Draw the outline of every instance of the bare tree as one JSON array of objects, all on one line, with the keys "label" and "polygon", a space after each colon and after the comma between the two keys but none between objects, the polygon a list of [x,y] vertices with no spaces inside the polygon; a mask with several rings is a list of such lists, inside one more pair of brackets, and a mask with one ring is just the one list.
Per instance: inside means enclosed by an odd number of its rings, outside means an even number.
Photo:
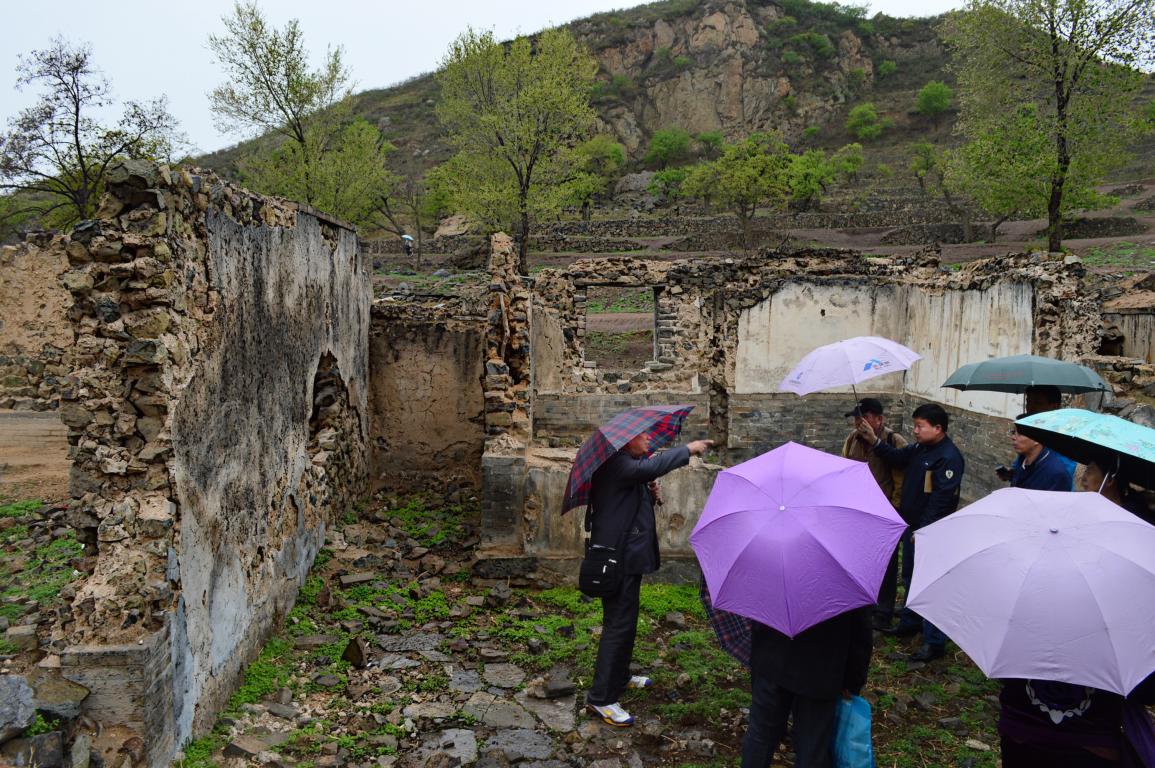
[{"label": "bare tree", "polygon": [[10,119],[7,132],[0,134],[0,189],[25,192],[29,208],[54,225],[63,225],[95,215],[108,168],[116,161],[129,158],[168,159],[184,142],[163,96],[147,103],[125,102],[123,117],[113,125],[102,125],[92,113],[115,104],[109,83],[93,66],[91,48],[86,44],[74,46],[63,38],[55,38],[48,49],[37,50],[19,59],[17,87],[42,86],[45,90],[37,102]]}]

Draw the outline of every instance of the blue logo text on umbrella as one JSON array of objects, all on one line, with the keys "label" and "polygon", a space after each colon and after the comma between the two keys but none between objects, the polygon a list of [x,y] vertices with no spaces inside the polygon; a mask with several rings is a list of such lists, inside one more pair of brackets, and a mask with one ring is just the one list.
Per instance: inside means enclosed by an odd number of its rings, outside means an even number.
[{"label": "blue logo text on umbrella", "polygon": [[906,370],[922,356],[898,343],[882,337],[863,336],[844,340],[820,347],[807,354],[781,382],[778,389],[803,395],[839,386],[854,386],[866,380],[882,375]]}]

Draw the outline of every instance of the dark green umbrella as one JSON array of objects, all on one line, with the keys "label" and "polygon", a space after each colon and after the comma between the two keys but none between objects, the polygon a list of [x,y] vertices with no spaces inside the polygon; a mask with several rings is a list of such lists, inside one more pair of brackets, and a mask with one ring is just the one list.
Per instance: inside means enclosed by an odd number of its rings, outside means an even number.
[{"label": "dark green umbrella", "polygon": [[1084,365],[1032,355],[1015,355],[964,365],[954,372],[942,386],[963,390],[975,390],[1014,393],[1024,393],[1029,386],[1053,386],[1066,393],[1111,392],[1110,388],[1096,372]]}]

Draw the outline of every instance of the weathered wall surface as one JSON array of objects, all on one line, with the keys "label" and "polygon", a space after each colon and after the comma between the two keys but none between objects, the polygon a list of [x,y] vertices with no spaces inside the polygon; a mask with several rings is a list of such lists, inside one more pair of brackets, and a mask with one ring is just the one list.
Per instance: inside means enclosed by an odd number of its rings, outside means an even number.
[{"label": "weathered wall surface", "polygon": [[1103,316],[1104,323],[1115,326],[1123,338],[1121,354],[1126,357],[1141,359],[1148,363],[1155,363],[1155,312],[1106,312]]},{"label": "weathered wall surface", "polygon": [[[487,492],[525,510],[507,521],[528,552],[562,560],[580,553],[580,520],[560,517],[560,507],[574,447],[599,424],[624,408],[651,402],[693,402],[697,405],[683,438],[708,437],[718,441],[720,462],[733,464],[792,440],[836,454],[851,426],[844,414],[855,404],[849,387],[803,397],[778,392],[778,383],[803,355],[822,344],[857,335],[880,335],[903,342],[924,356],[909,374],[875,378],[857,394],[878,396],[887,404],[889,423],[902,431],[916,406],[931,399],[948,406],[954,421],[951,430],[971,465],[963,491],[965,498],[974,499],[994,488],[993,466],[1010,461],[1006,421],[1021,410],[1021,396],[959,394],[940,385],[960,364],[1021,351],[1078,360],[1097,349],[1099,307],[1093,292],[1085,290],[1081,265],[1025,255],[975,262],[957,271],[942,270],[932,258],[867,259],[847,252],[819,251],[805,255],[764,254],[744,259],[705,259],[668,263],[611,258],[578,263],[564,271],[544,270],[532,287],[549,325],[530,337],[549,341],[550,353],[535,361],[532,438],[527,449],[504,461]],[[605,376],[583,357],[585,294],[591,285],[651,286],[657,295],[659,355],[625,382]],[[696,518],[713,476],[682,471],[666,478],[678,487],[678,498],[664,513]],[[689,555],[685,530],[664,542],[671,556]]]},{"label": "weathered wall surface", "polygon": [[371,484],[373,488],[412,489],[466,483],[476,488],[480,480],[480,462],[485,440],[485,402],[482,384],[485,373],[485,315],[475,315],[472,308],[442,301],[439,308],[383,301],[374,304],[370,342],[370,406]]},{"label": "weathered wall surface", "polygon": [[[277,619],[289,609],[333,514],[365,490],[370,285],[351,230],[290,203],[259,197],[206,175],[134,163],[114,171],[100,221],[82,223],[60,247],[70,267],[60,279],[70,288],[77,360],[75,393],[61,407],[73,453],[71,520],[93,557],[94,569],[57,621],[52,642],[78,677],[98,684],[87,714],[99,721],[144,723],[150,763],[166,764],[174,748],[211,722]],[[133,654],[119,651],[134,644],[156,652]]]},{"label": "weathered wall surface", "polygon": [[75,335],[65,314],[72,301],[69,292],[59,281],[59,276],[67,267],[67,257],[59,242],[42,235],[18,245],[0,247],[0,409],[45,410],[58,408],[62,392],[68,390],[73,383],[70,379]]}]

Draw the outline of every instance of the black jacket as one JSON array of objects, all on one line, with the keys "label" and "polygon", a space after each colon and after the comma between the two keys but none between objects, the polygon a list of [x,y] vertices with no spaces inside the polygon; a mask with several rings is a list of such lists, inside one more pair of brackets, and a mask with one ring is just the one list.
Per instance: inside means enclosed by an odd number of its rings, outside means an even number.
[{"label": "black jacket", "polygon": [[965,466],[962,455],[947,435],[939,443],[928,447],[915,443],[897,449],[884,443],[874,446],[875,453],[893,466],[905,468],[899,511],[905,522],[917,529],[937,521],[956,511],[959,504],[960,488]]},{"label": "black jacket", "polygon": [[591,501],[593,512],[591,543],[609,547],[617,547],[626,528],[633,519],[633,524],[626,536],[623,563],[626,574],[643,574],[655,572],[660,565],[653,500],[646,484],[689,462],[689,449],[683,446],[647,458],[635,459],[624,451],[619,451],[594,473],[591,485]]},{"label": "black jacket", "polygon": [[865,606],[835,616],[800,633],[792,639],[786,635],[758,622],[752,624],[752,673],[796,694],[817,699],[837,698],[844,689],[857,695],[865,684],[873,647],[871,620],[873,606]]}]

